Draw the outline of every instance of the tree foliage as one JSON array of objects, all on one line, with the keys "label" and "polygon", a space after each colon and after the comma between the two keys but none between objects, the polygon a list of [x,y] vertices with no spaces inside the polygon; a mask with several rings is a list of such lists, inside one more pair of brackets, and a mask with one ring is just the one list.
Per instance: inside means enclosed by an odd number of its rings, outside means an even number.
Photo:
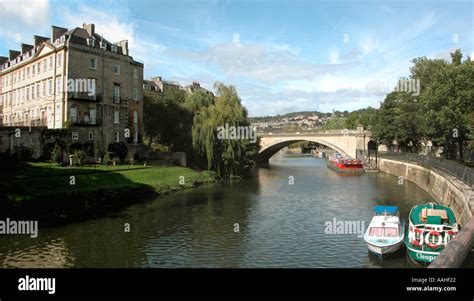
[{"label": "tree foliage", "polygon": [[424,108],[426,120],[428,125],[426,136],[436,144],[445,146],[445,155],[449,158],[455,158],[457,152],[462,160],[465,146],[466,146],[470,137],[472,129],[472,112],[474,112],[474,66],[468,63],[460,64],[456,61],[460,59],[460,54],[453,56],[453,63],[437,73],[432,82],[427,88],[421,96]]},{"label": "tree foliage", "polygon": [[215,87],[217,96],[199,90],[186,94],[182,91],[161,95],[149,92],[145,92],[144,115],[145,130],[150,142],[154,141],[163,145],[169,146],[172,151],[186,151],[188,162],[200,168],[214,170],[222,177],[232,177],[241,176],[247,168],[254,164],[253,158],[257,153],[257,144],[252,144],[244,140],[217,140],[217,126],[225,126],[226,122],[230,126],[251,126],[247,120],[247,111],[242,105],[234,87],[217,83]]},{"label": "tree foliage", "polygon": [[192,129],[192,136],[193,146],[202,162],[206,164],[207,169],[216,171],[219,176],[228,177],[240,176],[245,170],[253,165],[253,158],[258,152],[258,143],[252,143],[247,139],[218,139],[217,134],[218,127],[227,125],[237,127],[241,126],[250,128],[250,124],[247,120],[247,111],[242,105],[234,86],[226,86],[220,82],[215,85],[217,95],[214,101],[208,102],[203,98],[199,104],[204,105],[196,112]]},{"label": "tree foliage", "polygon": [[472,144],[468,143],[472,138],[474,102],[474,65],[469,57],[463,62],[461,50],[457,50],[451,54],[452,61],[450,63],[439,59],[434,60],[423,57],[412,60],[413,65],[410,69],[410,79],[420,79],[421,90],[419,96],[404,92],[393,92],[388,94],[377,112],[373,128],[373,135],[378,141],[391,146],[394,141],[403,149],[413,150],[424,141],[430,140],[435,145],[444,146],[444,154],[447,158],[463,160],[463,155],[465,147]]}]

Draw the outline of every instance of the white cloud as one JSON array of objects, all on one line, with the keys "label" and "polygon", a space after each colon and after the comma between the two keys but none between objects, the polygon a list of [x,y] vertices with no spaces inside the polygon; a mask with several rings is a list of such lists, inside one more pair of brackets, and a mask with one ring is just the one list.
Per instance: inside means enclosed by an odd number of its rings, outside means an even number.
[{"label": "white cloud", "polygon": [[246,44],[242,43],[221,43],[211,47],[204,51],[178,51],[173,53],[178,57],[198,62],[207,66],[210,64],[219,68],[226,76],[233,77],[245,77],[267,83],[274,83],[281,80],[285,80],[303,78],[312,78],[320,74],[348,68],[348,64],[315,64],[304,60],[297,56],[292,52],[286,49],[270,49],[263,44],[259,43]]},{"label": "white cloud", "polygon": [[[49,0],[37,0],[33,1],[21,0],[15,1],[0,1],[0,18],[2,21],[2,26],[3,28],[7,27],[14,28],[18,26],[26,26],[32,28],[34,28],[39,25],[47,23],[49,21],[49,17],[50,7]],[[14,26],[9,22],[13,22]]]},{"label": "white cloud", "polygon": [[32,43],[32,32],[38,29],[47,27],[50,19],[50,4],[48,0],[27,1],[23,0],[19,1],[6,1],[0,0],[0,36],[8,47],[17,48],[20,43]]},{"label": "white cloud", "polygon": [[364,36],[366,37],[362,38],[359,44],[359,48],[360,47],[362,51],[361,56],[365,56],[365,55],[369,54],[377,49],[379,45],[373,38],[372,36]]},{"label": "white cloud", "polygon": [[349,89],[356,90],[363,92],[371,93],[375,95],[379,95],[387,93],[389,87],[395,86],[394,81],[394,77],[383,71],[372,74],[370,73],[363,75],[359,74],[363,71],[357,72],[348,72],[344,74],[325,74],[317,77],[311,80],[301,80],[289,81],[283,85],[285,90],[291,91],[314,92],[324,92],[331,93],[336,92],[339,90]]},{"label": "white cloud", "polygon": [[334,51],[331,51],[329,55],[329,59],[331,63],[331,64],[335,64],[338,63],[339,57],[339,52],[336,50],[332,50]]},{"label": "white cloud", "polygon": [[103,11],[83,5],[80,5],[73,11],[67,8],[61,8],[63,25],[68,28],[81,27],[83,23],[94,23],[97,34],[102,34],[104,38],[111,42],[117,42],[123,40],[128,40],[129,44],[130,55],[137,59],[145,62],[147,66],[156,66],[159,62],[160,56],[156,54],[164,51],[166,47],[150,40],[139,37],[136,31],[136,26],[134,22],[127,22],[119,18],[119,15]]}]

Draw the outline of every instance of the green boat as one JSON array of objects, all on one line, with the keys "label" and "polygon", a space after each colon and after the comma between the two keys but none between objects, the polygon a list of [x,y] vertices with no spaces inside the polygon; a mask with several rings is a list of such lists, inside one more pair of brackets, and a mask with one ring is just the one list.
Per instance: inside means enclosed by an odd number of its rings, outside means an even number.
[{"label": "green boat", "polygon": [[414,206],[411,210],[409,216],[409,225],[407,228],[407,235],[405,235],[405,243],[409,257],[416,262],[424,264],[428,264],[435,260],[437,256],[441,253],[446,246],[455,236],[458,233],[459,229],[454,212],[448,207],[433,203]]}]

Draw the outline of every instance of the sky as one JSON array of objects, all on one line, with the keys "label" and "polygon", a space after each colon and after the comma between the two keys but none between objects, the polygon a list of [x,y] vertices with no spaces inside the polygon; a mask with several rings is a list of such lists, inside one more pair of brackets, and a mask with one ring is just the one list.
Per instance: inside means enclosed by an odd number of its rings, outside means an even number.
[{"label": "sky", "polygon": [[131,57],[145,64],[144,74],[146,79],[157,76],[187,85],[196,80],[213,92],[215,81],[234,86],[251,116],[273,115],[299,111],[311,111],[354,110],[371,106],[377,108],[400,77],[408,77],[412,59],[418,57],[450,59],[450,52],[459,48],[466,55],[474,56],[474,0],[412,1],[376,1],[340,0],[326,1],[278,0],[202,1],[180,0],[166,1],[155,0],[139,1],[106,0],[100,1],[36,0],[32,1],[0,0],[0,56],[8,56],[8,49],[19,49],[20,43],[32,44],[33,35],[50,36],[50,25],[70,28],[81,27],[83,23],[94,23],[97,32],[112,42],[128,39]]}]

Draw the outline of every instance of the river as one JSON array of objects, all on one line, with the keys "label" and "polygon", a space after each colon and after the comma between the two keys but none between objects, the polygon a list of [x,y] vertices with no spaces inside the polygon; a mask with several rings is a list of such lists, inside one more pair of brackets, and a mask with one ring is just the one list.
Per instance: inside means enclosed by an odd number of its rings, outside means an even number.
[{"label": "river", "polygon": [[[37,239],[24,236],[1,235],[0,240],[0,266],[5,267],[262,267],[356,267],[412,267],[404,252],[382,260],[369,254],[363,239],[357,234],[327,234],[326,223],[337,221],[356,221],[367,226],[372,218],[372,206],[382,204],[400,206],[401,213],[405,220],[412,205],[433,200],[429,195],[412,183],[405,182],[400,186],[397,178],[383,173],[369,173],[359,176],[342,176],[326,168],[326,160],[307,156],[288,156],[280,154],[272,158],[268,168],[256,168],[253,177],[239,181],[214,184],[180,192],[150,201],[137,204],[110,216],[52,228],[41,228]],[[130,225],[130,232],[125,232],[126,224]]]}]

